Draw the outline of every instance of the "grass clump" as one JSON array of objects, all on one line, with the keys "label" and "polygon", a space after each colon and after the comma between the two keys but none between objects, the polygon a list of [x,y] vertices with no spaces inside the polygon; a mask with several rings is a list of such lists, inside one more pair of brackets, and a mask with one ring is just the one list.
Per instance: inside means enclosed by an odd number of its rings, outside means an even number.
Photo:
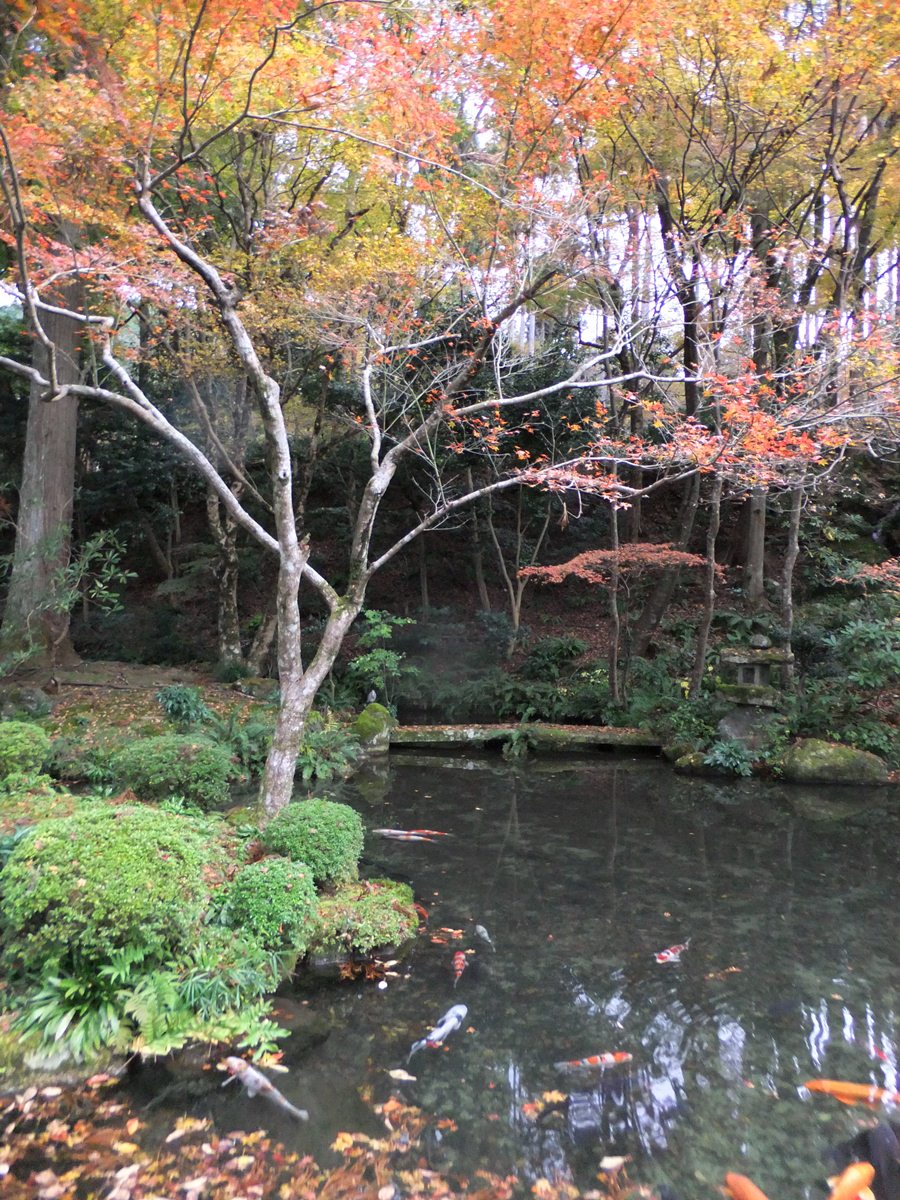
[{"label": "grass clump", "polygon": [[342,883],[333,894],[319,898],[318,926],[314,948],[324,950],[342,949],[367,953],[378,947],[399,945],[414,935],[418,926],[412,889],[406,884],[386,879]]},{"label": "grass clump", "polygon": [[229,797],[229,781],[235,774],[231,757],[227,749],[204,738],[194,738],[182,735],[166,735],[161,737],[141,738],[111,756],[110,767],[115,781],[121,788],[130,788],[143,801],[161,801],[173,795],[181,796],[205,809],[225,804]]},{"label": "grass clump", "polygon": [[50,740],[42,728],[29,722],[13,721],[0,722],[0,780],[14,773],[33,774],[38,772],[50,754]]},{"label": "grass clump", "polygon": [[338,882],[355,878],[364,840],[364,827],[359,815],[351,806],[320,799],[311,799],[290,804],[281,810],[262,832],[260,841],[268,851],[307,864],[317,884]]}]

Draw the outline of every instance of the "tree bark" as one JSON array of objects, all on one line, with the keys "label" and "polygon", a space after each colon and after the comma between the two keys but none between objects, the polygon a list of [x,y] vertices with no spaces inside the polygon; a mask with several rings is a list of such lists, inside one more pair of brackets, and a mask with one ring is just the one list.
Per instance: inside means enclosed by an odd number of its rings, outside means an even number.
[{"label": "tree bark", "polygon": [[799,531],[803,500],[803,490],[801,486],[792,490],[788,529],[788,543],[782,571],[781,586],[781,608],[780,619],[784,649],[791,654],[790,659],[781,666],[782,686],[792,691],[794,686],[794,664],[791,643],[794,619],[793,592],[793,574],[799,551]]},{"label": "tree bark", "polygon": [[[221,512],[219,498],[211,488],[207,492],[207,513],[209,526],[218,551],[215,573],[217,592],[217,633],[218,637],[217,654],[219,663],[225,665],[244,665],[243,651],[241,643],[238,595],[239,567],[237,547],[237,527],[230,514]],[[232,490],[239,496],[240,485],[233,485]]]},{"label": "tree bark", "polygon": [[748,502],[748,524],[744,571],[744,596],[747,603],[753,609],[759,608],[764,599],[764,579],[767,491],[763,486],[752,489]]},{"label": "tree bark", "polygon": [[[28,657],[31,663],[50,666],[79,660],[69,639],[69,605],[63,594],[65,585],[61,575],[69,564],[73,507],[78,399],[72,395],[51,402],[42,398],[42,388],[31,382],[22,480],[19,492],[16,541],[10,583],[0,638],[3,649],[14,653],[34,650]],[[44,330],[55,346],[58,384],[78,383],[81,326],[77,321],[56,312],[44,316]],[[33,367],[48,377],[48,356],[42,342],[34,340]]]},{"label": "tree bark", "polygon": [[706,542],[705,588],[704,610],[698,631],[695,652],[695,657],[690,686],[690,698],[695,699],[699,697],[705,670],[706,656],[709,634],[715,610],[716,594],[716,541],[720,524],[723,481],[721,474],[716,472],[710,504],[710,514]]},{"label": "tree bark", "polygon": [[[617,560],[614,560],[609,587],[609,607],[612,633],[610,639],[608,663],[610,698],[613,704],[619,704],[621,697],[618,667],[621,627],[621,622],[618,605],[619,579],[620,574]],[[619,547],[618,509],[611,503],[611,549],[617,554]]]}]

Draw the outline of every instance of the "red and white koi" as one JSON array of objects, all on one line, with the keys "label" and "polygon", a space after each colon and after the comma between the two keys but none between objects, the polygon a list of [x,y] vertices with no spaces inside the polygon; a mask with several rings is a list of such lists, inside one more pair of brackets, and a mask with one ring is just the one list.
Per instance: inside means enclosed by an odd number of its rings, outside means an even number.
[{"label": "red and white koi", "polygon": [[654,954],[655,962],[662,964],[680,962],[681,956],[689,947],[690,943],[690,938],[684,944],[677,944],[666,948],[661,951]]},{"label": "red and white koi", "polygon": [[452,967],[454,979],[453,984],[454,990],[458,982],[468,965],[468,958],[465,952],[461,951],[457,951],[453,956],[452,961]]},{"label": "red and white koi", "polygon": [[442,1045],[449,1035],[460,1028],[469,1013],[466,1005],[454,1005],[443,1016],[434,1028],[421,1039],[413,1043],[407,1058],[407,1062],[423,1048],[437,1048]]},{"label": "red and white koi", "polygon": [[248,1097],[253,1098],[257,1095],[261,1095],[297,1119],[304,1121],[308,1120],[308,1113],[296,1107],[268,1080],[264,1074],[242,1059],[232,1056],[224,1058],[224,1066],[231,1078],[224,1080],[223,1087],[237,1078],[246,1090]]},{"label": "red and white koi", "polygon": [[607,1052],[583,1058],[571,1060],[566,1060],[554,1063],[555,1070],[563,1071],[575,1071],[583,1069],[604,1069],[615,1066],[630,1063],[633,1058],[631,1053],[619,1051],[617,1052]]},{"label": "red and white koi", "polygon": [[373,834],[379,835],[387,839],[406,842],[434,842],[434,838],[419,831],[379,828],[372,830]]}]

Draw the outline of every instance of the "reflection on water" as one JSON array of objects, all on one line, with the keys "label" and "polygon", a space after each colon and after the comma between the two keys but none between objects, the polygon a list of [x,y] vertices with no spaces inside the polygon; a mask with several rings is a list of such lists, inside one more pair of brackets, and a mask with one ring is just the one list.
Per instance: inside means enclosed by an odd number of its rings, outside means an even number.
[{"label": "reflection on water", "polygon": [[[508,767],[497,760],[393,759],[385,777],[364,777],[345,787],[340,796],[359,807],[370,827],[433,827],[454,835],[433,845],[368,840],[363,873],[407,878],[430,911],[429,930],[386,991],[366,983],[305,993],[310,1021],[325,1021],[331,1035],[317,1041],[298,1034],[285,1053],[293,1072],[277,1081],[289,1097],[312,1112],[310,1125],[298,1131],[273,1115],[269,1125],[299,1149],[323,1156],[339,1128],[372,1128],[364,1101],[381,1100],[392,1090],[457,1127],[434,1131],[426,1150],[432,1167],[518,1173],[526,1185],[541,1176],[591,1186],[602,1154],[633,1155],[632,1178],[711,1200],[726,1169],[750,1174],[773,1197],[821,1196],[823,1150],[873,1118],[800,1087],[812,1075],[869,1082],[897,1090],[897,877],[900,813],[896,791],[827,790],[686,780],[656,761],[603,758]],[[403,1065],[411,1043],[456,1002],[469,1006],[468,1023],[440,1049],[420,1052],[408,1067],[416,1081],[395,1083],[386,1072]],[[632,1053],[632,1064],[599,1073],[561,1074],[552,1064],[616,1049]],[[526,1109],[549,1090],[569,1094],[568,1111],[535,1120]],[[226,1096],[212,1100],[214,1115],[229,1127],[240,1122],[240,1099]],[[476,950],[456,989],[452,987],[451,954],[460,947]],[[658,964],[655,952],[691,939],[679,963]],[[484,924],[495,942],[494,953],[474,935],[474,924]]]}]

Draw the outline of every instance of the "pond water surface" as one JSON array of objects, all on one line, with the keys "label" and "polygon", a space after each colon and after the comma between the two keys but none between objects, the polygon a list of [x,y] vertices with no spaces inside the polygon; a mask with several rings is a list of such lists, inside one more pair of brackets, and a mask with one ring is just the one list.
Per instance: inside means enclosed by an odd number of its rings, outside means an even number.
[{"label": "pond water surface", "polygon": [[[428,1136],[426,1154],[435,1170],[516,1172],[526,1192],[539,1177],[591,1187],[602,1155],[629,1154],[631,1178],[687,1199],[712,1200],[727,1169],[749,1174],[774,1200],[824,1195],[825,1150],[877,1116],[801,1088],[812,1077],[847,1079],[898,1090],[897,880],[900,849],[900,797],[895,789],[819,789],[685,779],[654,759],[610,757],[505,765],[499,758],[457,759],[393,756],[381,775],[362,776],[339,791],[371,827],[431,827],[453,835],[430,844],[367,839],[362,874],[407,879],[429,912],[428,927],[385,990],[365,981],[296,993],[306,1027],[284,1047],[290,1073],[274,1080],[312,1119],[301,1127],[232,1088],[197,1099],[194,1112],[212,1115],[222,1128],[248,1127],[247,1110],[293,1148],[330,1162],[329,1146],[339,1129],[377,1130],[369,1105],[394,1093],[455,1125]],[[468,1018],[442,1049],[425,1049],[406,1063],[408,1049],[454,1002],[468,1006]],[[601,1072],[565,1075],[553,1063],[608,1051],[628,1051],[632,1063]],[[536,1119],[530,1107],[555,1090],[576,1096],[568,1112]],[[458,949],[476,951],[454,989],[451,959]],[[679,962],[658,963],[656,952],[689,942]],[[386,1072],[402,1067],[416,1079],[397,1083]],[[475,923],[489,930],[493,951],[473,933]]]}]

